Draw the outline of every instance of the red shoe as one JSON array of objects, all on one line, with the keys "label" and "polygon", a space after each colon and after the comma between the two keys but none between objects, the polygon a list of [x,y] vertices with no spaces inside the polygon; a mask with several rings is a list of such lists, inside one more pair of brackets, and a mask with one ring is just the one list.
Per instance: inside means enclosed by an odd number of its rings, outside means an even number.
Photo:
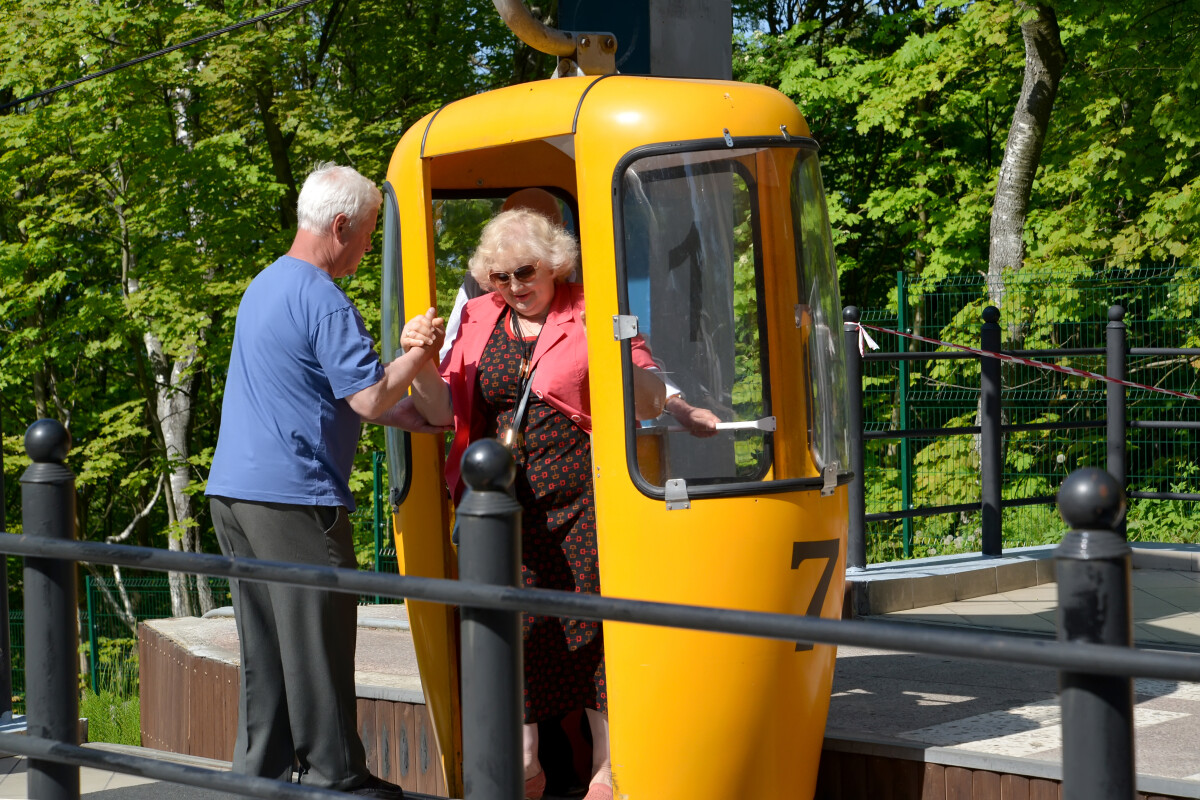
[{"label": "red shoe", "polygon": [[588,793],[583,800],[613,800],[613,790],[611,786],[601,783],[594,783],[589,786]]},{"label": "red shoe", "polygon": [[544,794],[546,783],[546,777],[543,770],[525,781],[525,785],[524,794],[525,800],[540,800]]}]

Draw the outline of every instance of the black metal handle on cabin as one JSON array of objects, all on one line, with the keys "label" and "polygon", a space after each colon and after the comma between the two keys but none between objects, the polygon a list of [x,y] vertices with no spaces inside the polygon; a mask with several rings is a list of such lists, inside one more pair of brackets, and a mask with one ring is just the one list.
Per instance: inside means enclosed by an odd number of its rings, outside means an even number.
[{"label": "black metal handle on cabin", "polygon": [[[1125,494],[1119,482],[1103,469],[1087,468],[1074,471],[1064,480],[1057,497],[1062,518],[1071,528],[1056,551],[1056,577],[1058,588],[1058,640],[1131,647],[1132,643],[1131,551],[1123,535],[1117,531],[1125,515]],[[1136,793],[1135,783],[1132,679],[1128,678],[1062,671],[1060,676],[1063,752],[1063,800],[1093,800],[1097,798],[1133,798]]]},{"label": "black metal handle on cabin", "polygon": [[[461,610],[461,663],[464,799],[469,800],[519,800],[523,795],[522,729],[523,713],[523,660],[520,612],[464,606]],[[508,493],[515,477],[515,463],[509,450],[494,439],[481,439],[467,448],[462,460],[462,474],[468,489],[457,509],[459,572],[460,580],[504,586],[517,586],[520,580],[521,556],[521,505]]]},{"label": "black metal handle on cabin", "polygon": [[[70,668],[78,651],[76,562],[58,559],[26,557],[24,571],[26,718],[27,734],[78,746],[78,676]],[[75,475],[62,463],[72,445],[68,431],[56,420],[40,419],[26,429],[25,449],[33,462],[21,477],[22,521],[24,535],[69,540],[75,540]],[[28,796],[50,800],[77,800],[80,795],[79,766],[30,758],[28,765]]]}]

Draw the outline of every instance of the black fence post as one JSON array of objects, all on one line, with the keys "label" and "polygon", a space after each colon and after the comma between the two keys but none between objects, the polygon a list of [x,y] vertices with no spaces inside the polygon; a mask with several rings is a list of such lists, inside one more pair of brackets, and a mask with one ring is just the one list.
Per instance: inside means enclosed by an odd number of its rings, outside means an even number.
[{"label": "black fence post", "polygon": [[[1062,518],[1071,527],[1056,552],[1056,573],[1058,588],[1058,640],[1130,647],[1132,642],[1131,551],[1123,535],[1114,530],[1125,514],[1125,497],[1121,485],[1108,473],[1095,467],[1076,470],[1065,479],[1057,497]],[[1134,798],[1136,789],[1135,778],[1132,680],[1126,676],[1106,676],[1064,671],[1060,673],[1063,752],[1062,800],[1093,800],[1097,798]]]},{"label": "black fence post", "polygon": [[[980,415],[981,431],[980,449],[981,465],[981,479],[982,555],[999,557],[1002,553],[1002,470],[1001,365],[998,359],[980,356],[981,380]],[[1001,350],[1001,329],[998,323],[1000,312],[995,306],[988,306],[983,311],[984,322],[981,332],[981,350],[996,352]]]},{"label": "black fence post", "polygon": [[[463,749],[464,800],[518,800],[523,797],[523,660],[520,612],[467,607],[461,608]],[[457,509],[460,580],[516,587],[520,581],[521,557],[521,506],[508,492],[516,474],[511,452],[495,439],[482,439],[469,446],[462,459],[462,475],[469,488]]]},{"label": "black fence post", "polygon": [[[1106,431],[1107,447],[1107,471],[1124,490],[1127,484],[1127,436],[1126,386],[1114,383],[1106,383],[1107,427]],[[1126,311],[1119,305],[1109,306],[1108,315],[1109,322],[1106,329],[1106,376],[1125,381],[1127,372],[1127,329],[1123,319]],[[1125,519],[1123,515],[1114,530],[1121,535],[1125,535]]]},{"label": "black fence post", "polygon": [[[6,554],[0,554],[0,718],[12,715],[12,660],[9,604],[8,593],[8,560]],[[4,472],[3,448],[0,444],[0,531],[7,532],[6,506],[6,488]],[[0,443],[3,438],[3,424],[0,418]]]},{"label": "black fence post", "polygon": [[849,433],[850,463],[853,478],[848,487],[849,512],[848,519],[847,569],[863,569],[866,565],[865,499],[863,416],[862,356],[859,349],[859,332],[860,310],[854,306],[846,306],[843,311],[843,321],[847,375],[847,425]]},{"label": "black fence post", "polygon": [[[28,557],[24,569],[26,719],[28,735],[78,746],[78,651],[76,565],[73,561]],[[25,449],[33,462],[21,477],[23,533],[27,536],[75,540],[75,479],[71,471],[62,463],[70,449],[70,435],[57,420],[41,419],[29,426],[25,436]],[[80,795],[79,767],[31,758],[28,762],[28,796],[45,800],[77,800]]]}]

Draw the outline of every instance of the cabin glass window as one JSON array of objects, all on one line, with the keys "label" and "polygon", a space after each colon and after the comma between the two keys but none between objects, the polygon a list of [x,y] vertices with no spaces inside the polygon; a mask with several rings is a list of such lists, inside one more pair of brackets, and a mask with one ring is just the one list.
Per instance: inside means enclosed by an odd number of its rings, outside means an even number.
[{"label": "cabin glass window", "polygon": [[[390,183],[384,183],[383,224],[380,357],[386,364],[402,353],[399,344],[404,318],[400,222],[395,193]],[[399,506],[408,489],[409,483],[411,452],[408,432],[397,428],[385,427],[385,440],[388,470],[389,500],[393,506]]]},{"label": "cabin glass window", "polygon": [[[622,221],[627,315],[637,318],[638,335],[644,339],[667,385],[668,397],[678,393],[687,404],[712,411],[724,422],[739,422],[742,426],[702,438],[683,431],[680,422],[666,413],[656,420],[640,422],[637,431],[638,469],[649,484],[663,486],[667,480],[683,478],[689,486],[763,480],[772,466],[771,402],[761,262],[761,239],[755,159],[753,150],[728,149],[652,156],[633,161],[622,174]],[[640,450],[655,451],[644,458]]]},{"label": "cabin glass window", "polygon": [[817,467],[822,469],[835,462],[839,471],[849,469],[849,449],[846,413],[846,376],[837,271],[817,155],[815,151],[800,151],[792,169],[790,194],[800,300],[797,310],[797,323],[803,328],[807,338],[810,363],[809,441]]}]

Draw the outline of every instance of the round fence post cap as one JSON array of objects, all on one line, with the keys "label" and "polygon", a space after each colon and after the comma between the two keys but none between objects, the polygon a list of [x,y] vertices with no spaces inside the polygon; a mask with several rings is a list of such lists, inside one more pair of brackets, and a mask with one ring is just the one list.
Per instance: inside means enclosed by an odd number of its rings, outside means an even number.
[{"label": "round fence post cap", "polygon": [[461,474],[468,487],[474,491],[507,491],[515,479],[516,467],[513,457],[509,449],[495,439],[485,438],[475,442],[468,447],[462,458],[461,465]]},{"label": "round fence post cap", "polygon": [[1065,479],[1058,493],[1057,503],[1063,520],[1073,529],[1113,529],[1119,522],[1125,512],[1125,497],[1123,489],[1117,480],[1104,470],[1090,467],[1074,471]]},{"label": "round fence post cap", "polygon": [[1108,310],[1108,318],[1110,322],[1115,322],[1122,321],[1126,313],[1124,308],[1119,305],[1111,305]]},{"label": "round fence post cap", "polygon": [[57,419],[42,418],[29,425],[25,435],[25,448],[27,453],[35,463],[63,463],[71,447],[71,437],[69,432]]},{"label": "round fence post cap", "polygon": [[982,316],[983,320],[988,323],[997,323],[1000,317],[1000,312],[998,308],[994,306],[988,306],[983,309]]},{"label": "round fence post cap", "polygon": [[852,306],[846,306],[843,310],[843,318],[844,322],[857,323],[860,321],[861,315],[860,309],[856,306],[850,305]]}]

